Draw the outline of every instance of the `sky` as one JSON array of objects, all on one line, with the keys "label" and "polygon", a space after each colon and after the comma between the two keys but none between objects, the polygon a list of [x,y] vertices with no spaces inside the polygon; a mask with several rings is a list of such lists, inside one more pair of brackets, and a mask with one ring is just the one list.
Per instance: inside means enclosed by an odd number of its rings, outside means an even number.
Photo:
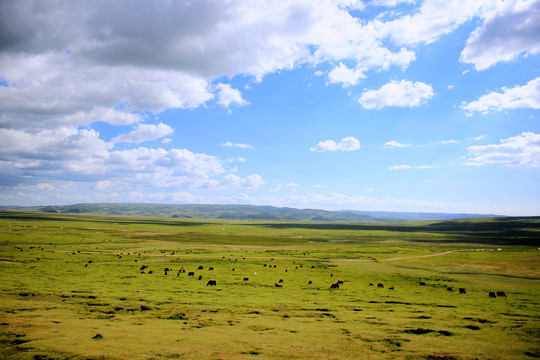
[{"label": "sky", "polygon": [[103,202],[115,203],[244,204],[337,210],[400,211],[497,214],[502,215],[540,215],[540,0],[196,0],[38,0],[0,0],[0,205],[54,205]]}]

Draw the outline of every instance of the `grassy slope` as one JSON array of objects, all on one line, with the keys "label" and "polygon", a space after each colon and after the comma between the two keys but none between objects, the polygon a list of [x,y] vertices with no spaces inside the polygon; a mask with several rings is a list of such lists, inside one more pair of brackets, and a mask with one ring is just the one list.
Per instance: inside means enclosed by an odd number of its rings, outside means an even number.
[{"label": "grassy slope", "polygon": [[[538,252],[540,222],[536,219],[489,219],[447,222],[369,224],[325,224],[189,221],[135,218],[0,213],[0,358],[66,358],[76,356],[84,358],[137,359],[185,358],[189,359],[270,358],[367,358],[380,359],[407,358],[452,359],[494,358],[521,359],[539,355],[540,267]],[[491,290],[505,291],[509,297],[492,299],[486,295]],[[436,254],[447,250],[466,250],[445,255],[423,258],[410,257]],[[467,288],[466,296],[446,290],[447,286]],[[327,288],[338,279],[345,281],[336,292]],[[149,265],[154,274],[140,274],[141,264]],[[195,277],[176,273],[180,268],[197,273]],[[205,286],[208,279],[217,280],[218,287]],[[282,289],[273,285],[280,279],[284,280]],[[165,266],[174,270],[164,275]],[[369,286],[381,282],[386,287]]]}]

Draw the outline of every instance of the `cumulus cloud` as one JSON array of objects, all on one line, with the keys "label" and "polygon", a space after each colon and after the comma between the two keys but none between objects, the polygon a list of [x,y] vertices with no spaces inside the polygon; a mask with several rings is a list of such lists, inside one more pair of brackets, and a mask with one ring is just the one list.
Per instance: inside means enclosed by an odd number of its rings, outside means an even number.
[{"label": "cumulus cloud", "polygon": [[393,140],[385,143],[383,147],[386,148],[400,148],[409,147],[410,145],[406,143],[401,143],[397,141]]},{"label": "cumulus cloud", "polygon": [[486,12],[483,23],[470,36],[464,49],[461,54],[460,60],[467,63],[472,63],[477,70],[484,70],[498,63],[514,60],[521,55],[532,55],[540,52],[540,8],[540,0],[516,0],[514,1],[502,1],[494,3],[495,7]]},{"label": "cumulus cloud", "polygon": [[[406,68],[415,57],[413,52],[403,47],[394,52],[382,44],[373,28],[352,16],[347,10],[363,8],[362,1],[351,0],[307,2],[303,0],[276,2],[253,0],[235,2],[155,0],[152,5],[140,0],[134,2],[90,0],[46,3],[34,7],[32,0],[0,3],[0,31],[3,35],[0,45],[0,65],[4,86],[0,87],[0,105],[5,115],[1,120],[9,126],[34,126],[38,123],[58,126],[81,125],[103,120],[112,124],[132,124],[143,120],[140,114],[146,111],[158,113],[171,108],[193,109],[214,100],[224,107],[248,105],[239,91],[226,84],[213,85],[214,81],[225,76],[248,75],[260,80],[267,74],[303,64],[346,60],[364,69],[386,69],[394,65]],[[343,80],[337,71],[329,77]],[[129,104],[121,112],[117,108],[118,104]],[[142,21],[146,31],[139,31]],[[356,70],[355,78],[362,74]]]},{"label": "cumulus cloud", "polygon": [[243,99],[239,90],[232,88],[229,84],[217,84],[217,93],[218,103],[224,107],[228,107],[232,104],[239,106],[244,106],[249,103]]},{"label": "cumulus cloud", "polygon": [[264,184],[265,182],[260,175],[256,174],[248,176],[244,178],[239,177],[233,174],[230,174],[225,176],[222,182],[222,185],[232,188],[237,189],[248,189],[253,190],[258,188]]},{"label": "cumulus cloud", "polygon": [[471,115],[476,112],[486,114],[492,111],[502,111],[508,109],[516,109],[523,108],[540,109],[540,77],[538,77],[521,86],[516,86],[512,88],[503,87],[501,92],[491,92],[482,96],[478,100],[468,103],[464,102],[461,106],[462,109],[466,111]]},{"label": "cumulus cloud", "polygon": [[348,68],[345,64],[341,63],[340,65],[331,71],[328,76],[330,83],[342,83],[344,87],[353,86],[357,84],[360,78],[361,79],[366,77],[363,73],[363,69],[359,68],[353,69]]},{"label": "cumulus cloud", "polygon": [[[449,33],[467,21],[476,16],[480,16],[493,4],[493,0],[454,0],[450,1],[440,0],[425,0],[415,13],[402,16],[394,20],[386,22],[379,21],[373,22],[376,28],[380,37],[388,37],[398,44],[403,45],[415,45],[434,42],[442,36]],[[404,1],[390,0],[384,0],[381,2],[393,5]]]},{"label": "cumulus cloud", "polygon": [[379,90],[370,90],[363,93],[358,101],[365,109],[380,109],[387,106],[404,107],[415,107],[420,105],[428,99],[430,99],[434,94],[432,87],[422,82],[413,82],[405,80],[401,80],[400,82],[392,81],[384,85]]},{"label": "cumulus cloud", "polygon": [[360,141],[352,136],[344,138],[338,143],[332,140],[327,140],[319,142],[315,147],[311,147],[309,151],[315,152],[338,151],[352,151],[360,149]]},{"label": "cumulus cloud", "polygon": [[536,134],[531,132],[523,132],[516,136],[505,139],[501,139],[499,144],[476,146],[472,146],[468,147],[469,157],[467,165],[474,165],[478,166],[492,164],[500,164],[508,166],[514,166],[519,165],[536,167],[540,166],[540,134]]},{"label": "cumulus cloud", "polygon": [[112,139],[111,142],[116,143],[126,142],[133,143],[141,143],[147,141],[155,140],[167,136],[175,131],[168,125],[161,123],[156,125],[152,124],[138,124],[135,129],[129,133],[120,135]]},{"label": "cumulus cloud", "polygon": [[[99,133],[93,130],[63,128],[50,130],[41,130],[31,133],[16,129],[0,129],[0,138],[7,140],[0,144],[0,171],[3,175],[0,181],[0,185],[8,186],[15,182],[21,183],[30,182],[36,179],[67,180],[83,182],[96,182],[95,189],[102,190],[114,180],[120,180],[134,186],[152,186],[158,188],[178,188],[195,189],[214,188],[220,185],[221,178],[227,173],[221,160],[214,156],[201,153],[195,153],[186,149],[138,148],[126,150],[112,150],[112,144],[100,139]],[[263,180],[258,175],[239,180],[245,181],[245,188],[255,188],[255,184]],[[21,148],[20,143],[27,144]]]},{"label": "cumulus cloud", "polygon": [[416,1],[414,0],[372,0],[370,4],[375,6],[394,7],[402,3],[409,3],[407,4],[413,3]]}]

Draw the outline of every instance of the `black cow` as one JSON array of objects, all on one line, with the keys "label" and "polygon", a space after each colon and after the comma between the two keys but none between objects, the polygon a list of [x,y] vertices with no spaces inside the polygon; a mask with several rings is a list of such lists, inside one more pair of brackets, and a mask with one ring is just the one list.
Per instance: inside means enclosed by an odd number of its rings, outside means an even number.
[{"label": "black cow", "polygon": [[463,288],[459,288],[459,293],[462,294],[466,294],[466,290]]},{"label": "black cow", "polygon": [[215,280],[210,280],[207,282],[207,286],[217,286],[217,281]]},{"label": "black cow", "polygon": [[451,287],[447,287],[446,290],[450,292],[453,292],[453,288]]},{"label": "black cow", "polygon": [[153,271],[151,270],[147,272],[149,273],[147,274],[153,274]]},{"label": "black cow", "polygon": [[198,280],[202,280],[202,276],[201,274],[198,278]]},{"label": "black cow", "polygon": [[199,270],[203,270],[203,266],[199,266],[198,269]]},{"label": "black cow", "polygon": [[489,297],[492,298],[496,298],[496,294],[493,292],[489,292]]},{"label": "black cow", "polygon": [[212,271],[215,269],[213,267],[209,267],[208,270],[208,271]]},{"label": "black cow", "polygon": [[394,287],[390,287],[387,289],[391,290],[394,290]]},{"label": "black cow", "polygon": [[378,283],[377,287],[382,288],[384,288],[384,285],[382,283]]},{"label": "black cow", "polygon": [[499,297],[506,297],[506,296],[505,292],[501,291],[499,291],[495,294]]},{"label": "black cow", "polygon": [[194,276],[195,275],[194,272],[188,272],[188,275],[186,276]]},{"label": "black cow", "polygon": [[369,286],[373,286],[373,283],[370,283]]},{"label": "black cow", "polygon": [[282,285],[281,285],[277,283],[275,283],[275,287],[282,288]]},{"label": "black cow", "polygon": [[147,266],[149,265],[142,265],[140,269],[141,271],[149,267]]},{"label": "black cow", "polygon": [[344,281],[343,280],[339,280],[338,282],[337,280],[337,284],[343,285],[344,283]]},{"label": "black cow", "polygon": [[312,284],[312,280],[309,280],[308,283],[310,286]]},{"label": "black cow", "polygon": [[164,267],[164,272],[168,272],[173,270],[167,267],[165,269]]},{"label": "black cow", "polygon": [[285,280],[281,279],[280,278],[279,283],[283,283],[284,281]]},{"label": "black cow", "polygon": [[423,282],[418,283],[421,285],[419,286],[426,286],[426,284],[427,283]]},{"label": "black cow", "polygon": [[244,279],[243,277],[243,281],[249,281],[249,278],[245,277]]},{"label": "black cow", "polygon": [[339,283],[333,283],[335,284],[331,284],[330,289],[339,289]]}]

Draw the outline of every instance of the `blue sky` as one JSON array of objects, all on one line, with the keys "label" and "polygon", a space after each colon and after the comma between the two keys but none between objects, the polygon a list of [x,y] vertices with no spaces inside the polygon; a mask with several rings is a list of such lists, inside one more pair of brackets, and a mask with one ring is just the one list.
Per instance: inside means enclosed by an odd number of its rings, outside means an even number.
[{"label": "blue sky", "polygon": [[151,1],[69,1],[47,2],[22,0],[0,3],[0,205],[39,205],[99,202],[204,203],[269,205],[305,208],[540,215],[540,1],[512,0],[425,0],[333,0]]}]

